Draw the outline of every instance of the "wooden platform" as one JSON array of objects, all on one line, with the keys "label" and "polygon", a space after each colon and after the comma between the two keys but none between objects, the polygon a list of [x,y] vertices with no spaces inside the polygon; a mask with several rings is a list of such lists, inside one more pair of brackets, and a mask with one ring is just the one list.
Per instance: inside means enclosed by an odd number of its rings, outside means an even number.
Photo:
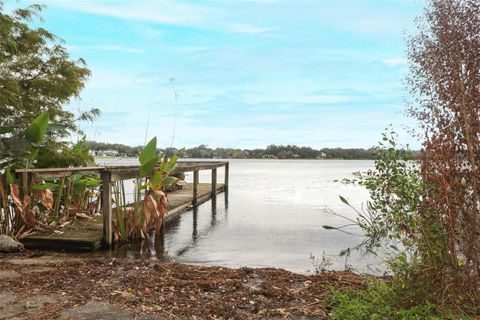
[{"label": "wooden platform", "polygon": [[[103,236],[103,216],[99,215],[87,220],[78,220],[64,229],[62,233],[35,233],[21,240],[26,248],[35,249],[56,249],[79,250],[95,250],[101,247]],[[165,217],[166,222],[178,215],[193,208],[193,184],[188,184],[181,190],[168,193],[169,207]],[[197,201],[197,205],[209,200],[212,195],[212,188],[211,184],[203,183],[199,183],[197,192],[198,196]],[[217,193],[224,191],[224,184],[216,184]]]}]

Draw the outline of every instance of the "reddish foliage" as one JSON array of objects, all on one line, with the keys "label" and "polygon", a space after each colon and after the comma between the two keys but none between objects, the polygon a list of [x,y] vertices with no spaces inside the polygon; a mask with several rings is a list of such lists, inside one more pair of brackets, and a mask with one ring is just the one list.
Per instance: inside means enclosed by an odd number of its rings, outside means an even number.
[{"label": "reddish foliage", "polygon": [[414,100],[411,104],[409,111],[419,122],[424,135],[423,154],[420,160],[422,177],[427,187],[422,203],[423,227],[425,247],[421,249],[422,257],[432,275],[440,282],[443,291],[454,290],[459,283],[476,297],[480,280],[480,244],[479,240],[480,196],[479,166],[480,162],[480,0],[431,0],[422,18],[417,21],[419,33],[410,39],[409,58],[411,62],[409,83]]}]

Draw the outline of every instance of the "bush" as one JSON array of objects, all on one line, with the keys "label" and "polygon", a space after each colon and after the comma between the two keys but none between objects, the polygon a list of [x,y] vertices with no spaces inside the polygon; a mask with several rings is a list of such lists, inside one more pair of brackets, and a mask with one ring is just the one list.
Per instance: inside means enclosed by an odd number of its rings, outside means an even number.
[{"label": "bush", "polygon": [[[366,291],[352,295],[341,295],[337,297],[339,309],[335,311],[342,315],[353,310],[355,315],[361,319],[372,313],[369,319],[384,318],[396,319],[401,316],[406,319],[422,318],[426,315],[444,314],[446,310],[454,308],[458,314],[479,315],[476,284],[465,280],[469,278],[460,267],[456,269],[450,267],[452,253],[449,249],[448,233],[442,220],[442,216],[431,210],[428,194],[432,192],[430,183],[425,181],[418,163],[409,160],[404,152],[397,147],[396,134],[392,131],[385,135],[377,149],[378,157],[375,163],[375,169],[362,177],[360,183],[366,187],[370,194],[370,199],[363,211],[357,211],[356,223],[362,228],[366,237],[364,243],[369,251],[375,253],[381,250],[387,254],[387,263],[392,275],[391,284],[372,283]],[[347,200],[341,196],[342,201],[349,205]],[[375,301],[382,301],[377,306]],[[441,306],[438,310],[434,305]]]},{"label": "bush", "polygon": [[331,315],[332,319],[345,320],[358,320],[367,319],[371,320],[406,319],[412,320],[417,319],[445,319],[445,317],[440,318],[438,308],[436,305],[427,302],[408,308],[403,308],[398,304],[398,300],[394,286],[381,280],[374,278],[367,278],[367,288],[359,291],[344,293],[336,293],[333,299],[333,303],[334,309]]},{"label": "bush", "polygon": [[76,152],[72,148],[64,147],[59,150],[54,150],[48,149],[42,150],[39,153],[37,161],[36,166],[40,168],[58,168],[77,167],[81,167],[90,166],[94,164],[94,158],[87,153]]}]

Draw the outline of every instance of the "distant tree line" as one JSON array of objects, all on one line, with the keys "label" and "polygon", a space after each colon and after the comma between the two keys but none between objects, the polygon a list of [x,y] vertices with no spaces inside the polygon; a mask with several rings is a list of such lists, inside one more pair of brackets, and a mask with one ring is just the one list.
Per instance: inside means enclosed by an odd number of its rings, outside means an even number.
[{"label": "distant tree line", "polygon": [[[226,148],[210,148],[203,144],[196,147],[181,150],[174,148],[159,149],[160,151],[165,152],[170,156],[179,154],[183,157],[190,158],[215,159],[216,158],[241,159],[353,159],[375,159],[377,151],[373,148],[366,149],[360,148],[330,148],[314,149],[310,147],[291,145],[270,145],[263,149],[248,149]],[[119,156],[136,157],[143,146],[137,146],[133,147],[121,144],[114,144],[91,141],[87,143],[91,151],[100,152],[108,150],[113,150],[117,151]],[[408,151],[413,159],[418,156],[418,151]]]}]

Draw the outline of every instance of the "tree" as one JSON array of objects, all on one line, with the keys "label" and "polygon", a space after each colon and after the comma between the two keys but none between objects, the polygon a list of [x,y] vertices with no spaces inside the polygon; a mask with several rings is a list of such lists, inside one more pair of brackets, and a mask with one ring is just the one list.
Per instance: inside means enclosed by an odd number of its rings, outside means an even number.
[{"label": "tree", "polygon": [[55,141],[68,135],[68,131],[78,131],[76,120],[92,120],[99,114],[99,110],[95,108],[76,117],[72,112],[66,111],[61,106],[78,97],[90,73],[83,59],[77,60],[71,60],[61,39],[42,28],[32,28],[28,25],[36,18],[40,18],[39,14],[43,7],[39,5],[32,5],[24,9],[16,9],[10,14],[6,12],[2,1],[0,1],[0,127],[13,127],[12,137],[23,132],[30,122],[40,113],[46,111],[50,114],[50,118],[57,126],[57,130],[50,132],[48,137],[50,141]]},{"label": "tree", "polygon": [[480,156],[480,2],[476,0],[432,0],[428,4],[423,16],[417,20],[418,33],[410,38],[409,45],[410,74],[408,82],[412,99],[409,108],[409,113],[419,121],[423,137],[423,151],[420,161],[420,173],[426,187],[420,210],[427,224],[423,225],[424,230],[429,230],[422,249],[423,257],[429,264],[424,270],[431,280],[439,284],[438,295],[443,299],[450,298],[465,299],[478,297],[480,281],[480,221]]}]

